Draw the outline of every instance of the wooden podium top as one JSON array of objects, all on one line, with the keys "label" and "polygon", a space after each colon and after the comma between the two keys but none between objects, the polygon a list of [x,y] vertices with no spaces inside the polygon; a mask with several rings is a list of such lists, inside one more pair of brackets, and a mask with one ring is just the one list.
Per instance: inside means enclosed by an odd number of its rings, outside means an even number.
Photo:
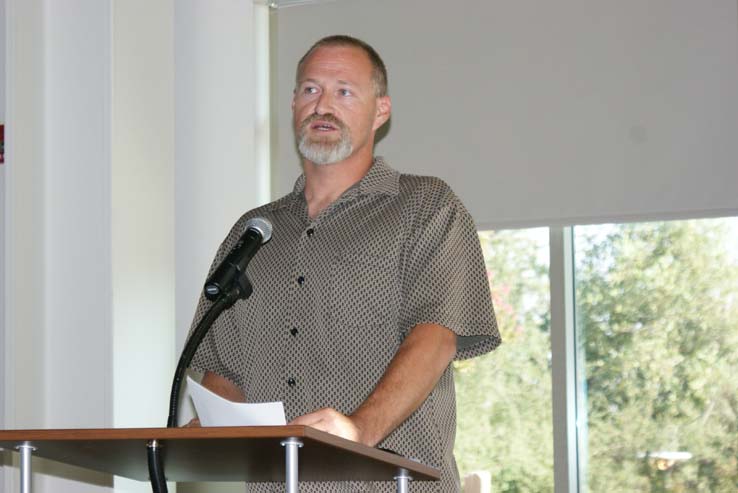
[{"label": "wooden podium top", "polygon": [[0,449],[13,450],[19,445],[27,443],[36,448],[32,455],[68,464],[137,480],[148,481],[147,443],[153,439],[163,443],[164,470],[168,481],[229,481],[260,482],[285,481],[285,448],[279,443],[287,437],[296,437],[304,443],[299,453],[299,481],[391,481],[400,467],[408,470],[415,481],[436,480],[441,476],[438,470],[392,453],[373,448],[304,426],[264,426],[258,427],[148,428],[110,429],[30,430],[14,430],[0,431]]}]

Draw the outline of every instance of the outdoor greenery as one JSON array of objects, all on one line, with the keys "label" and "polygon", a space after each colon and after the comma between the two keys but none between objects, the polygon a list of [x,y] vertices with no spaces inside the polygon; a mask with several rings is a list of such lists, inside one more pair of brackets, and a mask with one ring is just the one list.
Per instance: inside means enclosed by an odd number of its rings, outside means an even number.
[{"label": "outdoor greenery", "polygon": [[[730,228],[726,219],[598,226],[576,228],[576,305],[578,336],[584,362],[582,395],[588,423],[580,455],[588,492],[738,492],[738,274],[737,227]],[[491,471],[494,492],[553,492],[548,283],[547,247],[527,231],[481,234],[504,345],[490,355],[456,364],[459,410],[457,457],[462,474],[474,470]],[[687,459],[670,460],[670,452],[688,452]]]},{"label": "outdoor greenery", "polygon": [[[738,261],[724,220],[636,224],[614,227],[603,236],[596,228],[585,228],[577,238],[577,318],[585,353],[589,443],[588,485],[591,492],[629,491],[668,492],[738,492],[738,294]],[[679,462],[659,458],[662,452],[688,452],[693,457]]]},{"label": "outdoor greenery", "polygon": [[531,232],[523,231],[486,232],[480,234],[499,328],[504,343],[498,349],[485,356],[455,363],[458,412],[456,455],[461,474],[482,469],[491,472],[494,492],[540,492],[553,491],[553,439],[552,434],[549,324],[548,234],[544,229]]}]

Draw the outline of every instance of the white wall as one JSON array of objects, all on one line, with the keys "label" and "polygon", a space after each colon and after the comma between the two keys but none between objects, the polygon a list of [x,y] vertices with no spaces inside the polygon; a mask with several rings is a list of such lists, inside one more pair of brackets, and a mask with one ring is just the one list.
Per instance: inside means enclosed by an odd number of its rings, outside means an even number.
[{"label": "white wall", "polygon": [[[175,5],[176,115],[175,133],[177,170],[176,183],[176,317],[178,354],[182,347],[193,317],[194,309],[215,251],[235,221],[246,211],[267,201],[269,171],[264,156],[269,143],[268,124],[257,110],[265,106],[258,101],[266,100],[265,85],[261,76],[267,70],[260,67],[266,58],[257,54],[267,50],[263,40],[268,20],[267,8],[242,1],[220,1],[217,6],[198,0],[180,0]],[[243,492],[243,484],[181,484],[177,486],[180,493]],[[179,418],[188,418],[183,412]]]},{"label": "white wall", "polygon": [[[42,222],[44,226],[44,283],[36,288],[43,291],[44,339],[36,342],[44,361],[43,385],[44,409],[43,426],[52,428],[105,427],[111,424],[110,398],[112,350],[110,328],[111,306],[110,275],[110,148],[110,12],[108,3],[95,0],[76,0],[64,3],[46,2],[44,21],[45,84],[44,91],[44,206]],[[37,479],[40,488],[57,491],[95,492],[111,481],[105,475],[93,473],[77,473],[50,463],[46,469],[49,475]]]},{"label": "white wall", "polygon": [[256,150],[264,139],[256,139],[255,110],[258,97],[255,51],[254,6],[249,2],[231,0],[218,2],[218,8],[199,0],[179,0],[175,7],[176,73],[175,83],[176,99],[176,151],[177,173],[176,189],[177,299],[177,347],[181,350],[194,313],[194,308],[216,249],[235,221],[247,210],[265,202],[268,197],[267,182],[268,172],[261,162],[256,163]]},{"label": "white wall", "polygon": [[[174,142],[174,0],[151,2],[144,0],[128,0],[112,2],[112,71],[111,196],[110,240],[112,247],[112,352],[113,366],[112,399],[114,427],[162,427],[166,425],[169,389],[174,361],[175,320],[174,223],[175,155]],[[115,491],[150,491],[149,485],[116,477]]]},{"label": "white wall", "polygon": [[174,62],[173,1],[149,2],[145,0],[113,2],[112,92],[111,219],[112,264],[114,375],[114,427],[164,426],[166,421],[168,374],[173,364],[174,354],[174,224]]},{"label": "white wall", "polygon": [[44,209],[43,213],[45,276],[43,285],[38,287],[44,291],[45,336],[44,341],[46,414],[43,425],[56,428],[83,427],[103,427],[111,424],[111,410],[107,393],[111,385],[111,347],[109,330],[111,314],[110,268],[110,38],[110,11],[107,3],[96,0],[75,0],[71,2],[47,2],[45,17],[45,106]]},{"label": "white wall", "polygon": [[734,0],[699,2],[685,0],[538,1],[470,0],[456,3],[445,0],[344,0],[280,9],[276,21],[278,152],[274,159],[276,195],[289,191],[299,170],[289,118],[295,63],[313,41],[327,34],[348,33],[365,39],[376,47],[388,64],[390,93],[394,104],[389,133],[377,147],[396,167],[409,173],[441,175],[458,192],[482,227],[505,227],[738,213],[738,196],[734,191],[738,178],[738,91],[738,3]]},{"label": "white wall", "polygon": [[[106,260],[109,251],[108,150],[109,62],[107,55],[110,37],[108,4],[89,0],[78,0],[68,3],[8,0],[7,6],[8,24],[8,144],[5,207],[6,218],[5,361],[5,428],[104,426],[110,424],[110,407],[106,392],[110,387],[110,296]],[[102,475],[72,473],[66,468],[40,463],[35,485],[42,491],[93,491],[110,481]],[[14,474],[6,475],[6,484],[9,492]]]},{"label": "white wall", "polygon": [[[5,427],[27,428],[42,423],[45,414],[43,346],[39,347],[37,343],[44,340],[44,314],[42,309],[44,298],[44,195],[43,135],[44,123],[44,55],[43,0],[20,1],[8,0],[6,4],[7,52],[7,101],[6,114],[8,126],[6,134],[5,194],[4,199],[5,231],[5,351],[3,357],[5,384]],[[16,375],[22,375],[22,381],[16,381]],[[28,360],[35,364],[24,364]]]},{"label": "white wall", "polygon": [[[4,295],[3,428],[97,427],[102,426],[165,426],[168,396],[177,350],[182,344],[194,310],[194,303],[215,249],[239,214],[267,200],[264,184],[269,171],[256,164],[255,112],[254,19],[252,3],[239,0],[174,2],[74,0],[8,0],[8,146],[4,200]],[[34,491],[60,493],[110,490],[113,478],[35,461],[39,467]],[[147,485],[115,480],[115,491],[147,491]],[[16,470],[10,469],[3,484],[8,492],[17,490]]]}]

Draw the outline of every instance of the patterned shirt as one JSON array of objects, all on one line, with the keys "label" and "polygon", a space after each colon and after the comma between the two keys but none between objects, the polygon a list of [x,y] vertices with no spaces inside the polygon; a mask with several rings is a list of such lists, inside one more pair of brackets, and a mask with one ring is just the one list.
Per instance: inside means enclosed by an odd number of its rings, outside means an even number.
[{"label": "patterned shirt", "polygon": [[[368,173],[314,219],[309,218],[304,193],[305,175],[299,178],[291,194],[245,214],[232,229],[216,255],[213,265],[218,266],[243,233],[244,223],[252,217],[264,217],[273,223],[272,237],[254,257],[246,270],[255,290],[249,299],[240,301],[220,316],[202,342],[191,367],[223,376],[241,388],[249,402],[284,401],[287,420],[328,406],[350,415],[374,389],[408,332],[419,323],[437,323],[457,334],[457,359],[469,358],[493,350],[500,342],[478,237],[471,216],[448,186],[441,179],[401,174],[389,167],[381,158],[376,158]],[[459,478],[453,454],[456,420],[453,376],[450,364],[431,393],[416,411],[378,445],[442,470],[441,482],[411,482],[411,492],[459,492]],[[305,483],[300,485],[300,492],[395,492],[395,483]],[[247,491],[284,491],[281,484],[248,484]],[[202,297],[195,316],[197,322],[211,304]]]}]

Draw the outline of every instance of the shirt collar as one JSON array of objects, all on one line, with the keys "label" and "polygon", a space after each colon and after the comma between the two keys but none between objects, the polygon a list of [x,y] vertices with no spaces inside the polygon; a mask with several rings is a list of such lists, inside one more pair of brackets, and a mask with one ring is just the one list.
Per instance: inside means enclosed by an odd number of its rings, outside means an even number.
[{"label": "shirt collar", "polygon": [[[395,195],[399,194],[399,183],[400,173],[389,166],[382,156],[376,156],[371,167],[364,177],[356,184],[351,187],[344,195],[349,194],[371,195],[376,194]],[[293,199],[304,199],[305,176],[304,173],[296,180],[291,197]]]}]

